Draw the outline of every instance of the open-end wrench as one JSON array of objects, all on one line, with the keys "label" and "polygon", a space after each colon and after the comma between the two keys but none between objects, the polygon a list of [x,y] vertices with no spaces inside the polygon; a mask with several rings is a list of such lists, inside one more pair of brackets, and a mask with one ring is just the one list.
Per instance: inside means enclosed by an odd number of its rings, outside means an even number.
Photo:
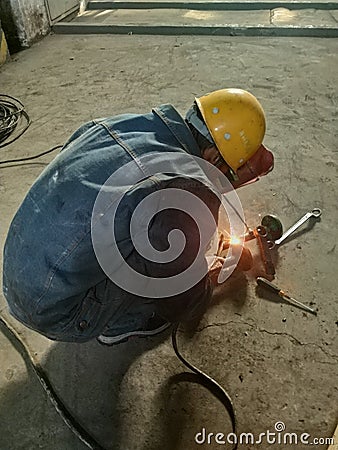
[{"label": "open-end wrench", "polygon": [[298,221],[291,227],[278,239],[274,241],[269,241],[269,248],[271,249],[275,247],[277,245],[279,245],[293,233],[302,225],[308,220],[312,217],[316,218],[320,217],[322,213],[320,209],[318,208],[314,208],[313,210],[307,213]]}]

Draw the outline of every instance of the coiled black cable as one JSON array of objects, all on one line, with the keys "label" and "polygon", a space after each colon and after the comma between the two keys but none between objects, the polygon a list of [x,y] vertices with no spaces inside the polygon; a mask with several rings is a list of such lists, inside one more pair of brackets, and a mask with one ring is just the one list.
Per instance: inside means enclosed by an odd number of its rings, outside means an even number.
[{"label": "coiled black cable", "polygon": [[[31,123],[30,118],[22,102],[14,97],[4,94],[0,94],[0,148],[7,146],[17,140],[27,130]],[[33,160],[52,152],[63,146],[61,145],[57,145],[50,149],[36,155],[23,158],[4,160],[0,161],[0,165],[12,163],[23,162]],[[17,134],[12,138],[13,133]]]},{"label": "coiled black cable", "polygon": [[[7,146],[15,141],[27,130],[31,123],[29,116],[25,110],[23,103],[14,97],[4,94],[0,94],[0,148]],[[16,130],[17,132],[16,136],[9,140],[8,140]],[[22,123],[23,125],[19,130],[18,128]]]}]

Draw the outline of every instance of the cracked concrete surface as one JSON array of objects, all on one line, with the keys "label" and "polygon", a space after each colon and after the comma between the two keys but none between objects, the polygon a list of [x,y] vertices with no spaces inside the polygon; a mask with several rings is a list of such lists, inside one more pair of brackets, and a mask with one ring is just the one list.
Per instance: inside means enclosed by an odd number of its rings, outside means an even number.
[{"label": "cracked concrete surface", "polygon": [[[323,210],[322,220],[300,232],[278,249],[276,283],[297,299],[319,310],[317,318],[256,289],[254,277],[263,273],[255,242],[247,244],[254,254],[255,270],[246,274],[237,274],[217,291],[212,305],[194,331],[187,329],[179,331],[179,345],[185,357],[218,381],[232,395],[238,415],[239,431],[258,434],[273,429],[276,421],[284,421],[287,432],[308,433],[313,437],[332,436],[337,420],[337,262],[337,60],[337,41],[321,39],[121,36],[52,36],[14,57],[14,61],[0,68],[1,91],[19,98],[25,104],[33,122],[30,130],[14,144],[2,150],[1,159],[29,156],[63,142],[81,123],[94,118],[126,112],[143,112],[160,103],[172,102],[183,114],[196,95],[226,86],[238,86],[250,90],[261,100],[267,115],[266,145],[273,149],[276,157],[274,172],[257,183],[239,191],[248,224],[254,227],[267,212],[278,215],[286,228],[315,205]],[[182,450],[231,448],[217,443],[197,445],[194,436],[204,428],[209,432],[231,432],[229,418],[221,405],[200,386],[184,383],[174,384],[172,376],[184,369],[172,351],[169,333],[148,340],[134,340],[113,348],[104,348],[93,342],[82,344],[53,343],[22,326],[9,316],[1,296],[0,311],[17,330],[48,373],[55,388],[75,416],[107,449],[136,450]],[[2,330],[0,336],[0,448],[6,450],[82,450],[86,448],[65,426],[47,399],[38,382]],[[12,217],[30,186],[53,155],[48,155],[38,161],[0,169],[1,233],[2,245]],[[264,443],[240,445],[242,450],[306,450],[306,445]]]},{"label": "cracked concrete surface", "polygon": [[338,361],[338,354],[336,355],[331,353],[326,350],[321,346],[314,342],[302,342],[296,338],[292,335],[286,332],[279,332],[258,328],[255,324],[247,322],[233,321],[221,323],[212,323],[196,329],[195,332],[200,332],[208,328],[213,327],[221,327],[226,326],[229,324],[246,325],[251,328],[261,333],[265,333],[276,336],[284,336],[288,338],[292,343],[297,344],[303,346],[310,345],[318,347],[321,351],[327,355],[328,357]]}]

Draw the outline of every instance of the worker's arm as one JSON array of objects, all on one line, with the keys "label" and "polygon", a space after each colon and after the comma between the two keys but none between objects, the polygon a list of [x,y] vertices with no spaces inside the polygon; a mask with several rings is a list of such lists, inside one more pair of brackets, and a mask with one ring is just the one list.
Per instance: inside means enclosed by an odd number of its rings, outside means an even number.
[{"label": "worker's arm", "polygon": [[[183,196],[187,192],[197,197],[203,202],[200,210],[198,206],[194,212],[195,218],[182,208],[182,203],[178,203],[178,209],[171,208],[160,211],[163,205],[158,205],[159,212],[152,219],[148,232],[150,241],[157,250],[164,251],[168,249],[169,245],[168,236],[174,230],[179,230],[184,234],[186,242],[183,250],[180,255],[171,262],[163,264],[145,260],[138,255],[134,255],[137,268],[143,267],[143,272],[152,277],[173,277],[186,271],[188,272],[193,263],[197,261],[198,269],[204,276],[190,288],[186,289],[174,296],[156,299],[155,303],[159,315],[172,322],[190,320],[202,315],[205,311],[210,302],[213,289],[217,282],[217,277],[221,266],[212,266],[210,273],[205,255],[207,245],[201,242],[200,231],[202,227],[208,242],[217,230],[218,211],[220,202],[217,196],[206,186],[202,183],[188,178],[164,176],[157,185],[157,190],[163,190],[163,196],[166,197],[166,189],[181,189]],[[204,208],[208,208],[211,214],[207,215]],[[190,205],[186,204],[188,212]]]},{"label": "worker's arm", "polygon": [[[218,212],[220,201],[216,194],[205,184],[189,177],[166,174],[160,174],[153,177],[145,179],[134,186],[125,194],[118,207],[115,219],[115,234],[121,254],[129,266],[135,271],[143,275],[142,281],[144,287],[138,283],[137,288],[141,296],[145,291],[160,315],[171,322],[189,320],[203,314],[211,299],[216,272],[213,266],[210,277],[208,271],[208,262],[205,256],[209,242],[217,231]],[[186,240],[182,251],[170,261],[162,263],[157,260],[143,256],[135,247],[135,238],[140,246],[144,244],[149,249],[148,239],[152,248],[161,254],[169,249],[170,245],[176,244],[167,237],[175,239],[175,233],[178,229]],[[167,278],[176,291],[175,295],[166,295],[165,288],[158,287],[158,293],[149,288],[152,278]],[[140,215],[136,221],[138,228],[134,237],[130,235],[130,225],[131,217],[137,207]],[[198,199],[195,206],[191,206],[191,194]],[[142,202],[147,198],[151,203],[142,207]],[[191,274],[200,274],[195,278],[191,284]],[[178,274],[183,274],[183,279],[177,280]],[[200,231],[202,228],[204,239],[201,239]],[[175,208],[177,195],[179,199]],[[149,289],[154,296],[149,295]]]}]

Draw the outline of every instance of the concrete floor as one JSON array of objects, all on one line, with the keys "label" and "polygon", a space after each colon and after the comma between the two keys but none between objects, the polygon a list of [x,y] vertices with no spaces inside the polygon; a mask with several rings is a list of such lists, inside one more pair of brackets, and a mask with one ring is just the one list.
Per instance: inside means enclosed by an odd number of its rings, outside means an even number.
[{"label": "concrete floor", "polygon": [[[308,433],[313,437],[330,437],[336,427],[338,358],[337,339],[337,202],[338,188],[337,165],[337,119],[338,51],[337,40],[329,39],[109,36],[73,36],[51,35],[32,48],[15,56],[14,60],[0,69],[0,90],[23,101],[33,121],[29,131],[14,144],[1,151],[1,159],[29,156],[61,143],[83,122],[93,118],[125,112],[143,112],[160,103],[172,102],[183,114],[195,96],[217,88],[235,86],[249,89],[261,100],[267,115],[267,133],[265,142],[275,153],[275,171],[260,182],[239,191],[249,225],[256,226],[264,213],[278,214],[286,228],[315,205],[323,210],[322,220],[306,233],[300,234],[279,249],[276,282],[299,300],[318,308],[318,316],[314,317],[286,304],[279,304],[257,294],[252,273],[237,276],[222,289],[195,332],[180,334],[180,345],[186,357],[221,383],[233,398],[237,410],[240,432],[262,433],[273,429],[276,421],[284,421],[287,432]],[[103,348],[94,341],[87,344],[55,344],[23,327],[8,315],[3,297],[1,297],[1,315],[11,322],[47,371],[56,390],[77,418],[108,449],[134,450],[230,448],[216,443],[197,445],[193,437],[204,427],[209,432],[231,432],[227,412],[200,386],[170,383],[170,377],[184,369],[172,351],[169,334],[152,339],[131,341],[114,348]],[[53,408],[31,370],[27,369],[20,355],[1,330],[0,337],[0,450],[82,450],[86,448],[66,427]],[[0,168],[1,240],[3,244],[10,221],[28,189],[53,155],[48,155],[36,163]],[[288,450],[309,448],[301,444],[265,444],[244,444],[241,449]]]}]

